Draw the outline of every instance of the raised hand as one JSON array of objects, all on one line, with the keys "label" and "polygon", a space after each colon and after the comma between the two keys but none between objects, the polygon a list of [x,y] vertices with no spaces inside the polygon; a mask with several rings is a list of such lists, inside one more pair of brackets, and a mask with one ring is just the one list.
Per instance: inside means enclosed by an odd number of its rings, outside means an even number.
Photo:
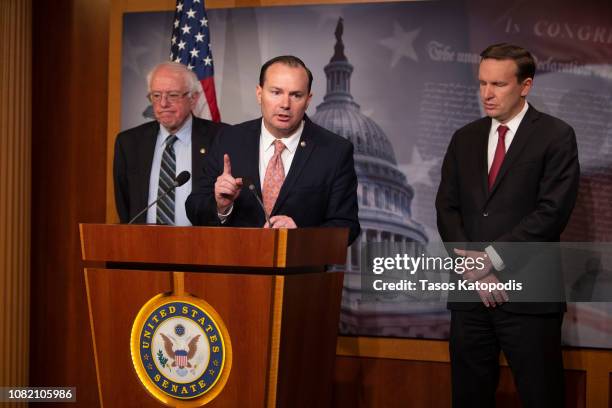
[{"label": "raised hand", "polygon": [[230,158],[228,154],[224,154],[224,164],[223,173],[217,177],[214,188],[215,198],[217,206],[217,211],[221,214],[225,214],[239,195],[243,184],[242,178],[234,178],[232,175]]}]

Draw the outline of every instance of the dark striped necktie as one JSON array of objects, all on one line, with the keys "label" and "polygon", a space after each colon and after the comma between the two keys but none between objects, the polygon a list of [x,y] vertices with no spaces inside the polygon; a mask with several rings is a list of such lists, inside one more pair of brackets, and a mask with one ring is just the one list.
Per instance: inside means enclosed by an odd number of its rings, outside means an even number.
[{"label": "dark striped necktie", "polygon": [[[177,139],[176,135],[169,135],[165,142],[165,148],[163,152],[162,157],[159,178],[158,197],[162,196],[164,192],[171,188],[176,176],[176,160],[174,144]],[[156,223],[158,224],[175,225],[175,190],[171,190],[168,194],[159,200],[157,204]]]}]

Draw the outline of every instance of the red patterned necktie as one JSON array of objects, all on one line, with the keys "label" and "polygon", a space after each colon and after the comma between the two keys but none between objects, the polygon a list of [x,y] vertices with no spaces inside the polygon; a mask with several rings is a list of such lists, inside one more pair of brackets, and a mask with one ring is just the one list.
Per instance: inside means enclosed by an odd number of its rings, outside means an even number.
[{"label": "red patterned necktie", "polygon": [[275,139],[274,144],[275,151],[267,166],[264,180],[263,191],[263,196],[264,208],[268,215],[271,213],[285,178],[285,173],[281,155],[283,151],[286,147],[283,142]]},{"label": "red patterned necktie", "polygon": [[506,125],[501,125],[497,128],[498,136],[498,141],[494,156],[493,162],[490,169],[488,177],[488,185],[490,191],[495,181],[503,162],[505,155],[506,151],[505,144],[505,135],[509,129]]}]

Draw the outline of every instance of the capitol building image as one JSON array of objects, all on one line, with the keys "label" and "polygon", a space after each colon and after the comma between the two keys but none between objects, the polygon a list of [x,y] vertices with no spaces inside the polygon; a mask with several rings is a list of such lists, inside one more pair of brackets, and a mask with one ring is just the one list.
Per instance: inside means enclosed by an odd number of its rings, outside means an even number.
[{"label": "capitol building image", "polygon": [[344,53],[343,35],[343,21],[340,17],[335,32],[336,42],[331,60],[324,68],[327,80],[326,94],[311,119],[321,126],[348,139],[354,146],[354,157],[358,183],[359,216],[361,227],[361,234],[348,251],[340,321],[340,334],[415,337],[440,337],[449,325],[444,311],[440,311],[440,304],[431,305],[423,302],[416,302],[405,294],[381,294],[362,288],[361,269],[361,253],[366,243],[393,243],[393,248],[408,248],[409,252],[418,251],[429,242],[424,227],[412,218],[411,206],[415,191],[398,167],[393,147],[381,127],[373,120],[361,112],[360,106],[351,95],[351,75],[354,68]]}]

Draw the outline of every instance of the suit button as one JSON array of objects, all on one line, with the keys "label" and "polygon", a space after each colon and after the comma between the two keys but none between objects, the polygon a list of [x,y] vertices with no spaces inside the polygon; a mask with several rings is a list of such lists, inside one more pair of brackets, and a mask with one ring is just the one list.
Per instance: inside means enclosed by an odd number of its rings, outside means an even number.
[{"label": "suit button", "polygon": [[488,217],[489,213],[488,215],[488,212],[484,212],[483,215],[483,217]]}]

